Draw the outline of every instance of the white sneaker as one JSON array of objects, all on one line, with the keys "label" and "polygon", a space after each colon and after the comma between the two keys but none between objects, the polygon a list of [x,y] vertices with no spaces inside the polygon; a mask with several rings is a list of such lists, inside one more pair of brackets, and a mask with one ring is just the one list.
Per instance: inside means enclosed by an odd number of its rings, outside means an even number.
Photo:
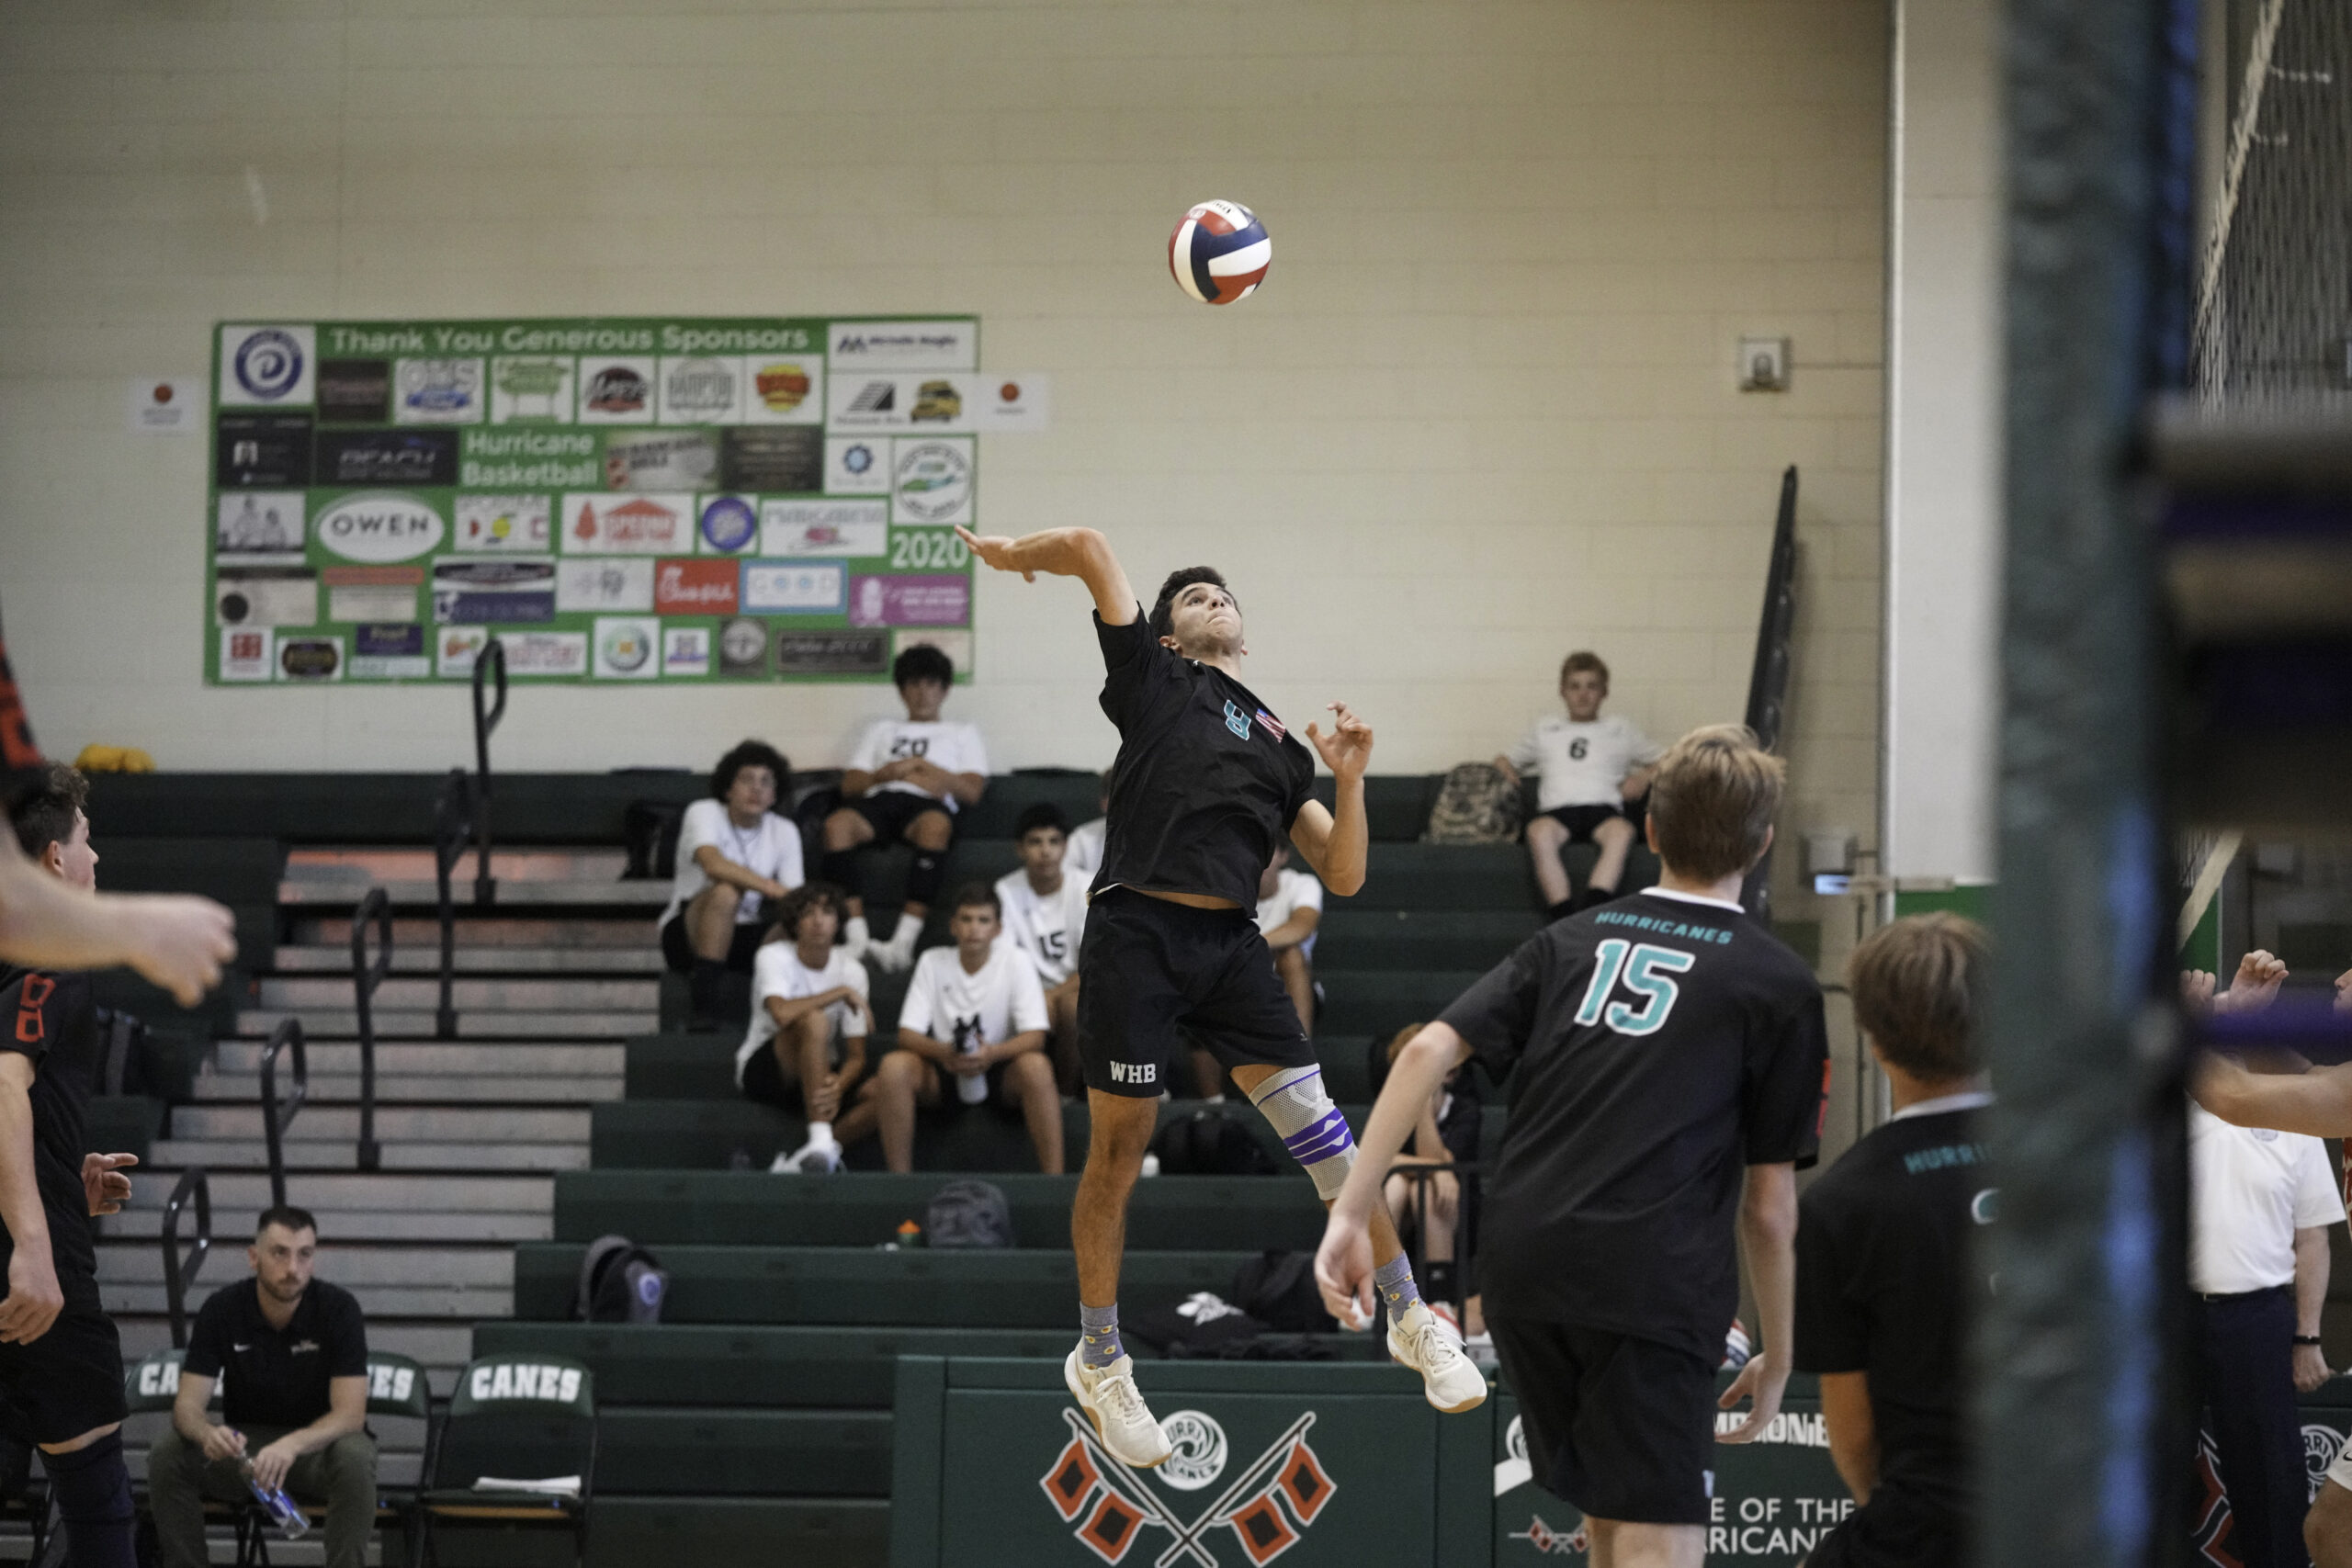
[{"label": "white sneaker", "polygon": [[1124,1354],[1106,1368],[1091,1371],[1081,1365],[1081,1350],[1074,1348],[1064,1363],[1065,1382],[1075,1400],[1093,1423],[1105,1447],[1125,1464],[1137,1469],[1159,1466],[1170,1457],[1172,1450],[1158,1420],[1151,1415],[1134,1380],[1132,1359]]},{"label": "white sneaker", "polygon": [[795,1156],[796,1168],[800,1173],[831,1174],[839,1171],[842,1165],[842,1150],[838,1143],[829,1140],[822,1143],[810,1143]]},{"label": "white sneaker", "polygon": [[774,1157],[768,1168],[769,1174],[796,1174],[798,1170],[798,1152],[789,1153],[779,1152]]},{"label": "white sneaker", "polygon": [[1422,1373],[1427,1402],[1442,1412],[1453,1414],[1469,1411],[1484,1402],[1488,1391],[1484,1372],[1464,1355],[1459,1339],[1426,1304],[1417,1302],[1390,1325],[1386,1337],[1391,1358]]},{"label": "white sneaker", "polygon": [[852,917],[843,927],[841,944],[851,960],[862,960],[874,945],[866,921],[863,917]]}]

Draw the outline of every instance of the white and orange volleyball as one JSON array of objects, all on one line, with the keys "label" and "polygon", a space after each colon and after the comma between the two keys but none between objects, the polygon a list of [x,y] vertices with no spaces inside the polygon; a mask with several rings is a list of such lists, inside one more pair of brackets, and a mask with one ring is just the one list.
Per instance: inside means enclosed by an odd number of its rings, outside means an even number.
[{"label": "white and orange volleyball", "polygon": [[1193,300],[1213,305],[1229,304],[1247,297],[1260,286],[1271,263],[1271,238],[1252,210],[1236,202],[1214,200],[1191,207],[1176,226],[1170,240],[1170,266],[1176,282]]}]

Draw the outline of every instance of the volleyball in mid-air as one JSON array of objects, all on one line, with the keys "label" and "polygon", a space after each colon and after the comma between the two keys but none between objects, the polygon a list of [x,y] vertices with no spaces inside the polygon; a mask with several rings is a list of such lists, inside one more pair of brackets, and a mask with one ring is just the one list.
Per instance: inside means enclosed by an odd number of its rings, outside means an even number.
[{"label": "volleyball in mid-air", "polygon": [[1172,231],[1170,243],[1170,269],[1178,283],[1193,300],[1215,305],[1228,304],[1247,297],[1261,283],[1271,261],[1271,241],[1263,225],[1250,209],[1235,202],[1214,199],[1190,208]]}]

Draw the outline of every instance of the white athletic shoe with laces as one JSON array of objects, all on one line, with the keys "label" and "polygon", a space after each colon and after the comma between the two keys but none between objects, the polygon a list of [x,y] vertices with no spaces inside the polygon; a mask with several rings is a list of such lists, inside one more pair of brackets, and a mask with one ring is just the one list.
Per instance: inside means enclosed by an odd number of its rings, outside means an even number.
[{"label": "white athletic shoe with laces", "polygon": [[1489,1393],[1485,1374],[1464,1353],[1459,1337],[1424,1303],[1418,1301],[1400,1316],[1392,1320],[1387,1330],[1387,1344],[1392,1359],[1419,1371],[1424,1377],[1426,1400],[1436,1409],[1450,1414],[1465,1412],[1482,1404]]},{"label": "white athletic shoe with laces", "polygon": [[1132,1359],[1125,1354],[1101,1371],[1083,1368],[1080,1349],[1073,1348],[1064,1364],[1065,1382],[1077,1404],[1091,1417],[1104,1446],[1117,1458],[1135,1469],[1159,1466],[1170,1457],[1172,1450],[1159,1422],[1149,1411],[1135,1382]]}]

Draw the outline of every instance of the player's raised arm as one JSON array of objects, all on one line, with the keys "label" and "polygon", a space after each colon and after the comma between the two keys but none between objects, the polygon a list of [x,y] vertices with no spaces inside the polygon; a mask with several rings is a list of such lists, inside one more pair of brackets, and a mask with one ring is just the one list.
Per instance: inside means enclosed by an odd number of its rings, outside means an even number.
[{"label": "player's raised arm", "polygon": [[1368,861],[1368,830],[1363,781],[1372,753],[1374,732],[1341,702],[1329,705],[1338,721],[1328,737],[1312,722],[1306,729],[1307,739],[1332,772],[1336,782],[1334,809],[1329,810],[1311,799],[1300,809],[1291,828],[1292,842],[1333,894],[1354,895],[1363,884]]},{"label": "player's raised arm", "polygon": [[1016,537],[976,536],[959,525],[956,533],[984,564],[997,570],[1018,571],[1033,582],[1037,572],[1080,578],[1091,591],[1102,623],[1109,626],[1127,626],[1139,616],[1140,606],[1131,584],[1106,538],[1095,529],[1078,527],[1044,530]]}]

